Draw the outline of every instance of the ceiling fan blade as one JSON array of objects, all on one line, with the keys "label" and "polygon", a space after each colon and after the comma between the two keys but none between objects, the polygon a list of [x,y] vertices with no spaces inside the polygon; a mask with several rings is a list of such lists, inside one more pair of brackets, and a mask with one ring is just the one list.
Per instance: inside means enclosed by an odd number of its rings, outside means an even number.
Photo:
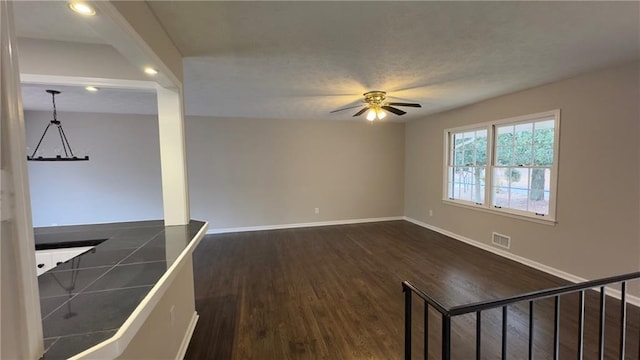
[{"label": "ceiling fan blade", "polygon": [[421,105],[417,103],[407,103],[393,102],[389,102],[391,103],[387,103],[387,105],[400,106],[412,107],[421,108]]},{"label": "ceiling fan blade", "polygon": [[360,105],[352,106],[348,107],[331,111],[330,112],[330,113],[334,113],[342,111],[356,108],[364,106],[364,104],[358,104]]},{"label": "ceiling fan blade", "polygon": [[361,115],[366,111],[368,110],[368,107],[366,107],[362,109],[353,115],[353,117],[356,117]]},{"label": "ceiling fan blade", "polygon": [[402,110],[386,105],[385,106],[381,106],[381,108],[388,111],[393,113],[397,115],[402,115],[406,114],[406,112]]}]

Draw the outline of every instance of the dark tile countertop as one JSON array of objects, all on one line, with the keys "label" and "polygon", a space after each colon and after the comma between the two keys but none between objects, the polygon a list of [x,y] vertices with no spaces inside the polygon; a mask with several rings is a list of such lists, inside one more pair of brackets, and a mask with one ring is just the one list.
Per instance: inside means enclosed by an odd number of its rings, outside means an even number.
[{"label": "dark tile countertop", "polygon": [[73,226],[34,229],[36,248],[46,249],[75,246],[87,246],[87,241],[99,244],[92,249],[54,268],[38,277],[45,346],[44,359],[65,359],[113,336],[146,295],[206,223],[192,220],[189,225],[165,227],[161,221]]}]

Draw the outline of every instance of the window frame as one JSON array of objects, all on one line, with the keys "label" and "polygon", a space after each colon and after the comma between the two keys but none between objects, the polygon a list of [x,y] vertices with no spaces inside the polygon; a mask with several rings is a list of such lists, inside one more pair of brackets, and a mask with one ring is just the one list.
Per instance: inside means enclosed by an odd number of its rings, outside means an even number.
[{"label": "window frame", "polygon": [[[560,109],[553,110],[473,124],[452,128],[444,129],[443,184],[442,199],[443,203],[487,212],[520,219],[552,225],[556,223],[557,186],[559,162],[560,118]],[[496,168],[503,168],[504,166],[498,165],[494,157],[495,145],[497,138],[497,127],[507,125],[515,125],[525,123],[532,123],[545,119],[554,119],[553,163],[550,168],[549,191],[549,203],[548,214],[542,215],[533,212],[504,207],[494,207],[494,172]],[[449,170],[451,158],[451,146],[454,134],[480,130],[487,130],[487,160],[485,174],[484,203],[481,204],[466,200],[449,198]],[[536,167],[535,163],[525,167],[530,169]]]}]

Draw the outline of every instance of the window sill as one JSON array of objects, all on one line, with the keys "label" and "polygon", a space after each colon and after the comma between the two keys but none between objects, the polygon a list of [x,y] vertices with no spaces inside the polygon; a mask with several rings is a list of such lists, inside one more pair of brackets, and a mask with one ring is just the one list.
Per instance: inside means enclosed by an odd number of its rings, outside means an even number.
[{"label": "window sill", "polygon": [[492,214],[512,218],[532,222],[546,225],[551,226],[555,226],[557,222],[555,219],[549,218],[536,218],[528,216],[515,214],[510,212],[493,209],[478,205],[471,205],[447,199],[442,199],[443,204],[448,205],[469,209],[475,210]]}]

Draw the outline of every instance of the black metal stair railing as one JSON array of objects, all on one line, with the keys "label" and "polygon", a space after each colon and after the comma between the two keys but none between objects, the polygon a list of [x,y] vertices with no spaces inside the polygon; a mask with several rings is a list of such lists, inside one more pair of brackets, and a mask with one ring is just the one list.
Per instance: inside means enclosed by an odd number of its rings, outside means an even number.
[{"label": "black metal stair railing", "polygon": [[[598,349],[599,359],[604,359],[605,353],[605,321],[606,285],[620,284],[621,290],[620,338],[619,349],[620,359],[625,359],[627,307],[627,281],[640,278],[640,272],[632,273],[528,293],[500,299],[481,302],[447,308],[408,281],[403,281],[402,286],[405,297],[405,360],[412,359],[412,305],[413,293],[423,300],[424,312],[423,324],[424,328],[424,360],[429,358],[429,308],[431,307],[441,314],[442,320],[441,339],[441,355],[443,360],[451,360],[451,321],[453,317],[462,315],[476,313],[476,359],[481,359],[481,335],[482,311],[502,308],[501,347],[501,359],[507,359],[507,327],[508,318],[507,306],[529,301],[529,318],[528,359],[533,359],[533,346],[535,302],[543,299],[554,298],[553,341],[553,356],[555,360],[559,359],[560,339],[560,296],[572,293],[579,293],[578,305],[579,309],[578,326],[578,359],[583,359],[584,345],[585,292],[591,289],[598,289],[600,294],[600,303]],[[524,358],[519,353],[518,358]]]}]

